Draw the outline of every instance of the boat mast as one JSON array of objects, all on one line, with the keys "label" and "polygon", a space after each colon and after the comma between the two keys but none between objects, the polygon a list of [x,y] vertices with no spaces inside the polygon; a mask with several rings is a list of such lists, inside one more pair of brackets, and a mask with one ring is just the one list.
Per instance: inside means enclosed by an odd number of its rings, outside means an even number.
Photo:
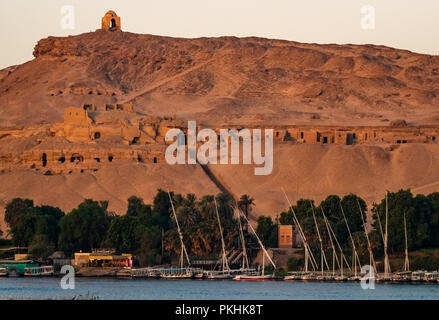
[{"label": "boat mast", "polygon": [[[347,261],[340,244],[339,243],[336,236],[334,231],[333,231],[332,227],[329,222],[327,220],[329,229],[333,236],[338,248],[340,249],[342,260],[343,258],[349,270],[350,272],[351,270],[351,269]],[[323,215],[324,215],[326,219],[326,216],[324,214],[323,208],[321,208],[322,210]]]},{"label": "boat mast", "polygon": [[314,271],[316,268],[317,263],[316,263],[311,250],[307,241],[304,233],[298,220],[294,210],[288,197],[283,189],[282,190],[286,198],[290,208],[293,214],[293,220],[297,228],[298,229],[304,243],[305,255],[305,270],[307,273],[308,269],[308,259],[310,256],[311,265]]},{"label": "boat mast", "polygon": [[342,206],[341,201],[340,202],[340,206],[343,217],[349,234],[352,245],[353,251],[353,262],[354,272],[355,278],[357,275],[357,261],[359,267],[361,266],[361,262],[360,262],[353,237],[348,223]]},{"label": "boat mast", "polygon": [[182,269],[184,266],[184,258],[185,256],[188,263],[188,265],[190,265],[190,261],[187,253],[186,248],[183,241],[183,236],[180,228],[175,210],[170,192],[168,190],[168,194],[170,199],[171,206],[173,211],[174,218],[176,222],[178,232],[180,240],[181,246],[180,266]]},{"label": "boat mast", "polygon": [[219,228],[221,237],[222,251],[222,271],[226,270],[229,271],[230,269],[228,264],[226,252],[225,248],[225,244],[223,234],[222,228],[220,220],[216,198],[214,198],[215,205]]},{"label": "boat mast", "polygon": [[238,221],[240,233],[240,237],[242,246],[242,252],[243,256],[242,261],[242,269],[245,269],[246,266],[248,270],[249,268],[249,264],[246,250],[245,241],[241,220],[241,218],[238,213]]},{"label": "boat mast", "polygon": [[262,274],[263,278],[265,275],[265,256],[263,253],[263,257],[261,258],[263,258],[262,265]]},{"label": "boat mast", "polygon": [[320,207],[321,209],[324,220],[328,235],[329,235],[330,242],[332,249],[333,252],[332,257],[333,276],[335,275],[335,262],[337,262],[337,264],[340,268],[340,265],[337,254],[336,255],[336,250],[333,242],[331,233],[328,224],[329,226],[329,222],[328,222],[324,213],[322,207]]},{"label": "boat mast", "polygon": [[386,214],[385,229],[384,248],[384,255],[385,253],[384,262],[384,269],[385,277],[389,277],[388,276],[390,272],[390,268],[388,256],[387,252],[388,238],[388,193],[386,190]]},{"label": "boat mast", "polygon": [[[270,261],[274,268],[275,269],[276,269],[276,265],[275,264],[268,254],[268,253],[265,248],[259,237],[253,227],[250,223],[245,215],[239,210],[240,214],[246,219],[247,225],[248,225],[255,236],[260,246],[263,251],[263,252],[267,257],[269,261]],[[264,260],[263,261],[264,263]]]},{"label": "boat mast", "polygon": [[326,264],[326,266],[329,271],[329,268],[324,251],[322,238],[321,237],[318,225],[316,218],[315,212],[314,211],[314,207],[311,201],[310,202],[311,206],[315,225],[319,240],[321,249],[321,273],[323,277],[324,269],[324,261]]},{"label": "boat mast", "polygon": [[358,198],[357,197],[357,202],[359,209],[365,234],[365,235],[367,242],[370,259],[370,263],[373,267],[376,275],[376,265],[375,261],[371,247],[370,242],[367,231],[363,214]]},{"label": "boat mast", "polygon": [[404,271],[409,271],[410,269],[409,259],[408,252],[408,246],[407,233],[406,218],[406,214],[404,210],[404,219],[405,237],[405,258],[404,267]]},{"label": "boat mast", "polygon": [[340,256],[341,266],[341,276],[343,279],[343,273],[344,275],[343,270],[343,261],[342,257],[343,253],[341,251],[341,258]]}]

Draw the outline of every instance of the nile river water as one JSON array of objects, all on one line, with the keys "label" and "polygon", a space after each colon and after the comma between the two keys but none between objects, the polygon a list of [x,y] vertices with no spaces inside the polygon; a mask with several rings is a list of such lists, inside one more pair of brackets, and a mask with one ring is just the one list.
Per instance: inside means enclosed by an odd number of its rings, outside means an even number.
[{"label": "nile river water", "polygon": [[177,280],[135,280],[91,278],[76,278],[74,290],[65,290],[60,287],[60,278],[0,278],[0,299],[71,299],[75,297],[95,297],[102,299],[158,300],[165,299],[210,300],[214,299],[221,300],[268,300],[272,299],[281,300],[321,299],[342,300],[371,299],[375,300],[392,299],[418,299],[422,300],[439,299],[439,284],[375,284],[375,289],[363,290],[359,283],[294,282],[282,281],[249,282],[243,281]]}]

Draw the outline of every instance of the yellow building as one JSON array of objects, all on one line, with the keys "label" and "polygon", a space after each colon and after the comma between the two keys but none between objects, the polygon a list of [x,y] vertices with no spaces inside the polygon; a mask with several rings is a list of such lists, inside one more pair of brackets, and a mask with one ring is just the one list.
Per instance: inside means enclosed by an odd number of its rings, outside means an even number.
[{"label": "yellow building", "polygon": [[80,267],[91,265],[97,267],[132,267],[132,260],[133,258],[131,254],[125,254],[119,255],[100,253],[85,253],[79,252],[81,253],[75,253],[75,257],[74,262],[75,266]]}]

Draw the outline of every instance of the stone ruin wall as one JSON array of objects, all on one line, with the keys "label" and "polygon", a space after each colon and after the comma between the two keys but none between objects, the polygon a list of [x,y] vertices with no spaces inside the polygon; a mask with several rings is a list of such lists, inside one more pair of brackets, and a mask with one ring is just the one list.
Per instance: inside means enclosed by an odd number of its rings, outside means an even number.
[{"label": "stone ruin wall", "polygon": [[[139,163],[165,163],[165,156],[166,146],[172,142],[165,143],[165,136],[169,129],[176,128],[183,130],[187,139],[187,122],[170,117],[142,117],[134,112],[131,104],[107,104],[99,107],[92,104],[85,104],[82,108],[70,107],[65,109],[64,116],[64,123],[56,124],[50,128],[48,137],[62,137],[69,141],[68,145],[50,147],[46,147],[38,145],[23,152],[3,152],[0,156],[0,169],[4,171],[19,168],[29,168],[49,174],[67,174],[75,172],[96,171],[109,163],[119,160],[135,161]],[[283,126],[273,127],[267,126],[267,129],[274,128],[274,141],[278,144],[304,144],[351,145],[359,144],[388,145],[408,143],[436,143],[439,132],[439,127],[433,126],[424,126],[420,127],[408,126],[404,122],[380,127],[302,126]],[[0,131],[0,139],[6,135],[20,136],[20,130]],[[214,129],[219,138],[221,129],[243,129],[238,127],[218,127]],[[99,115],[110,115],[115,117],[107,121],[97,120]],[[106,143],[104,139],[108,137],[119,138],[118,142]],[[32,130],[23,130],[23,135],[32,135]],[[38,144],[44,142],[45,138],[38,138]],[[198,146],[203,143],[197,142]],[[198,131],[202,128],[198,126]]]}]

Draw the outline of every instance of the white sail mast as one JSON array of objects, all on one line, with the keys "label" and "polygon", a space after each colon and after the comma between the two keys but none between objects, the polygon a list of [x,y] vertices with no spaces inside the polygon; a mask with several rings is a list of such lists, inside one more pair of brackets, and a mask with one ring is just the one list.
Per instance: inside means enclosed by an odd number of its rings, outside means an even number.
[{"label": "white sail mast", "polygon": [[275,264],[269,255],[260,239],[257,234],[253,227],[250,223],[245,215],[239,209],[240,214],[246,219],[248,225],[251,229],[257,240],[260,246],[263,251],[263,252],[267,257],[268,259],[276,270],[276,266]]},{"label": "white sail mast", "polygon": [[323,246],[323,242],[320,233],[314,210],[314,207],[310,200],[310,202],[311,206],[315,225],[319,240],[321,249],[321,272],[323,277],[324,267],[324,263],[326,263],[326,266],[329,271],[329,267],[327,262],[326,257]]},{"label": "white sail mast", "polygon": [[390,272],[390,267],[388,255],[387,251],[388,241],[388,193],[386,190],[386,214],[385,229],[384,248],[384,272],[386,277],[388,277]]},{"label": "white sail mast", "polygon": [[245,241],[244,235],[243,232],[242,224],[240,215],[238,213],[238,221],[240,233],[240,237],[242,246],[242,256],[243,254],[242,263],[242,269],[249,269],[249,264],[246,250]]},{"label": "white sail mast", "polygon": [[357,276],[357,262],[359,268],[361,265],[354,241],[349,225],[344,212],[343,207],[340,200],[340,206],[343,217],[349,234],[352,245],[353,251],[353,261],[354,275]]},{"label": "white sail mast", "polygon": [[328,222],[324,213],[322,207],[320,207],[321,209],[325,224],[330,241],[331,246],[333,251],[333,256],[332,254],[333,260],[333,276],[335,273],[335,262],[337,262],[337,264],[340,268],[340,263],[337,256],[335,247],[333,242],[331,233],[329,227],[329,222]]},{"label": "white sail mast", "polygon": [[218,210],[218,207],[217,202],[215,197],[214,199],[215,205],[219,228],[221,237],[222,251],[222,271],[229,271],[230,269],[228,264],[226,252],[225,248],[225,244],[223,234],[220,218]]},{"label": "white sail mast", "polygon": [[375,273],[377,272],[375,260],[373,254],[372,247],[371,249],[370,241],[368,235],[362,210],[358,199],[357,197],[357,202],[359,209],[365,234],[365,235],[367,242],[370,259],[370,261],[374,269]]},{"label": "white sail mast", "polygon": [[409,271],[410,269],[409,259],[408,252],[408,244],[407,233],[406,218],[406,214],[404,210],[404,219],[405,237],[405,258],[404,267],[404,271]]},{"label": "white sail mast", "polygon": [[313,270],[316,270],[316,267],[317,263],[316,263],[309,246],[304,233],[298,220],[294,210],[288,197],[283,189],[282,190],[286,198],[290,208],[293,214],[293,219],[296,226],[299,231],[300,234],[304,243],[305,255],[305,270],[307,273],[307,267],[308,257],[311,257],[311,265],[313,268]]},{"label": "white sail mast", "polygon": [[190,265],[190,261],[187,253],[186,248],[183,241],[183,236],[180,228],[175,210],[170,192],[168,190],[168,194],[170,199],[171,206],[173,211],[174,218],[176,222],[178,232],[181,244],[181,250],[180,263],[180,267],[183,268],[184,266],[184,258],[185,256],[188,263],[188,265]]}]

